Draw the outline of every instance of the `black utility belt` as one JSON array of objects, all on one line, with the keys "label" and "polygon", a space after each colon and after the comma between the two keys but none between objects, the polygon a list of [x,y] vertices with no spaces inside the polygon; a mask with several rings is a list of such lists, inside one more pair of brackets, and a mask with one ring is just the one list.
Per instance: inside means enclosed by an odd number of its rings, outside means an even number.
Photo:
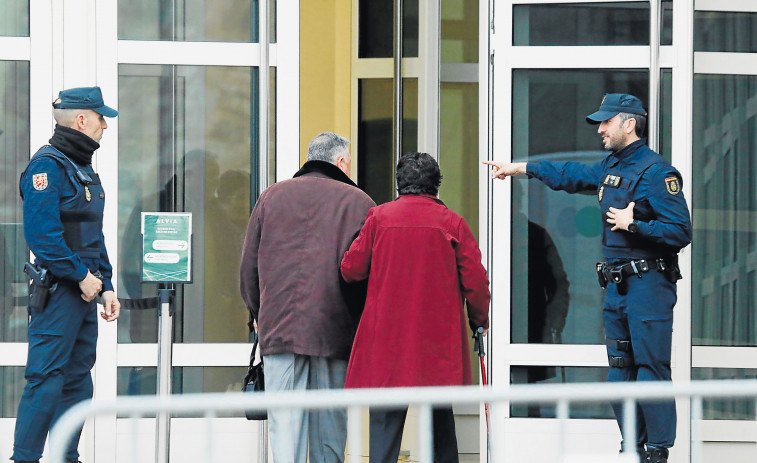
[{"label": "black utility belt", "polygon": [[663,272],[669,271],[670,267],[663,258],[657,258],[655,259],[645,259],[631,260],[626,262],[611,264],[604,262],[598,262],[596,265],[596,271],[598,276],[600,287],[605,288],[609,282],[617,284],[621,283],[624,278],[634,275],[641,279],[643,273],[647,273],[651,270],[657,270]]}]

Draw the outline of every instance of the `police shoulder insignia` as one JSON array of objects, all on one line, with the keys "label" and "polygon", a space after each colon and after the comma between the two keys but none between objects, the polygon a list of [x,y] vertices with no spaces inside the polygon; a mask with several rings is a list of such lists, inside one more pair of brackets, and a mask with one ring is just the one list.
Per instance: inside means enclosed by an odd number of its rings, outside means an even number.
[{"label": "police shoulder insignia", "polygon": [[673,195],[677,195],[680,191],[680,187],[679,182],[677,177],[669,177],[665,179],[666,188],[669,194]]},{"label": "police shoulder insignia", "polygon": [[48,177],[47,173],[40,173],[32,175],[32,183],[35,190],[41,191],[46,189],[48,185]]}]

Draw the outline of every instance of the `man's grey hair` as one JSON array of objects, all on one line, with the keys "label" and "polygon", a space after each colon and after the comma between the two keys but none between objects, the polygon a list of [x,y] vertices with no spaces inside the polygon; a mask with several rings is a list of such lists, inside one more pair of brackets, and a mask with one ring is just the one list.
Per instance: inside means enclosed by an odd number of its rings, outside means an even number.
[{"label": "man's grey hair", "polygon": [[54,118],[57,123],[62,126],[69,127],[69,128],[73,126],[76,115],[83,111],[79,109],[69,109],[53,108],[53,114]]},{"label": "man's grey hair", "polygon": [[626,121],[630,119],[636,119],[635,132],[639,138],[643,138],[645,128],[646,128],[647,119],[645,116],[638,114],[620,112],[622,113],[619,113],[621,126]]},{"label": "man's grey hair", "polygon": [[308,148],[307,157],[308,161],[316,160],[325,161],[334,164],[338,156],[348,150],[349,140],[337,134],[330,132],[325,132],[316,136],[310,143]]}]

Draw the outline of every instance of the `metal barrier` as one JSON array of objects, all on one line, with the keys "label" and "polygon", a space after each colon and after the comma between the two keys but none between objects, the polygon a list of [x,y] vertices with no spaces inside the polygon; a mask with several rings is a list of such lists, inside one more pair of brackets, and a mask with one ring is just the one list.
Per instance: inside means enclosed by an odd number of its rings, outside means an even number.
[{"label": "metal barrier", "polygon": [[[63,463],[66,444],[88,417],[106,414],[119,414],[137,418],[154,413],[192,414],[203,413],[206,418],[213,418],[219,412],[259,409],[291,408],[302,409],[347,408],[349,419],[348,445],[351,455],[349,463],[362,461],[361,411],[368,406],[403,406],[410,405],[419,407],[420,462],[431,462],[433,453],[431,430],[432,405],[489,403],[492,411],[492,435],[496,435],[495,430],[504,423],[505,409],[512,403],[557,403],[557,419],[561,421],[560,454],[565,455],[565,426],[571,402],[594,402],[623,401],[626,427],[632,434],[637,400],[692,398],[692,463],[702,463],[701,425],[703,409],[702,404],[703,398],[757,398],[757,380],[725,380],[682,383],[656,382],[610,383],[585,383],[534,385],[519,385],[484,388],[477,386],[454,387],[367,389],[330,390],[266,393],[224,393],[175,395],[168,398],[139,396],[79,403],[63,415],[51,431],[50,452],[51,463]],[[503,462],[502,449],[507,443],[491,439],[490,462]],[[209,437],[206,447],[206,461],[213,461],[213,440]],[[624,459],[628,461],[639,461],[631,452]],[[635,443],[635,436],[629,434],[627,441]],[[138,445],[135,432],[134,447]]]}]

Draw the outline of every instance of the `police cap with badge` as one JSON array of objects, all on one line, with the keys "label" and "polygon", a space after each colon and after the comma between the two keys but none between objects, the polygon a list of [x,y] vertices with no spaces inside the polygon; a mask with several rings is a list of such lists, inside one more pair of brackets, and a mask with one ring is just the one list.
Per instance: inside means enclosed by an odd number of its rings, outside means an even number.
[{"label": "police cap with badge", "polygon": [[90,109],[106,117],[112,118],[118,116],[118,111],[105,105],[100,87],[79,87],[60,91],[58,97],[52,106],[57,109]]},{"label": "police cap with badge", "polygon": [[620,113],[627,113],[647,116],[647,112],[644,109],[641,100],[633,95],[613,93],[605,95],[601,103],[598,111],[586,116],[586,121],[591,124],[597,124],[610,119]]}]

